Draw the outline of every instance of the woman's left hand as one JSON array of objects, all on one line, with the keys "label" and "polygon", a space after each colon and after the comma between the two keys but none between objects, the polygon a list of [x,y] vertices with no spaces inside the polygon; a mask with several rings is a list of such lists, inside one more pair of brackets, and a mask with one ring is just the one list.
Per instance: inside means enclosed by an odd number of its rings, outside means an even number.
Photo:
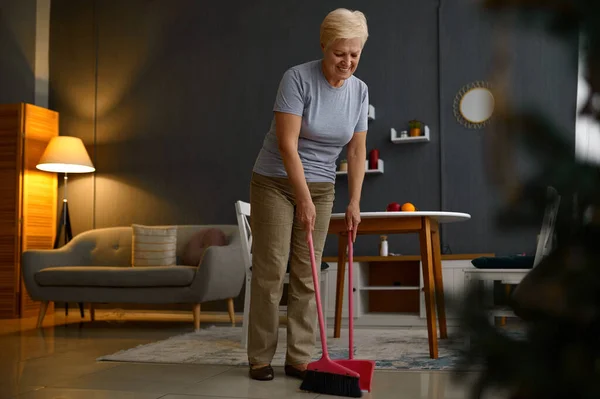
[{"label": "woman's left hand", "polygon": [[358,204],[351,202],[348,206],[346,210],[346,217],[347,231],[352,231],[352,241],[355,242],[358,226],[361,221],[360,212],[360,208]]}]

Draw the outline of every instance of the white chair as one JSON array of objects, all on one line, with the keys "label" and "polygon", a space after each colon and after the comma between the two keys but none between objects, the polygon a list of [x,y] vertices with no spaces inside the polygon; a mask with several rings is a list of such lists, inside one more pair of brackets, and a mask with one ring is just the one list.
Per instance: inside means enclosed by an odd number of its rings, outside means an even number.
[{"label": "white chair", "polygon": [[[482,281],[487,292],[492,292],[491,288],[496,280],[504,284],[510,284],[514,285],[519,284],[522,280],[532,269],[481,269],[474,268],[465,270],[464,276],[465,280],[464,288],[467,290],[474,284]],[[561,198],[553,187],[549,187],[547,191],[549,202],[546,208],[540,233],[538,238],[536,251],[532,267],[536,267],[541,261],[545,257],[549,254],[552,248],[552,243],[554,235],[554,229]],[[515,317],[514,313],[509,309],[498,307],[489,311],[490,320],[493,322],[495,317]],[[493,297],[487,299],[491,305],[493,302]]]},{"label": "white chair", "polygon": [[[251,291],[252,269],[252,234],[249,219],[251,213],[250,204],[242,201],[237,201],[235,204],[237,219],[241,240],[242,252],[246,274],[245,288],[244,309],[242,327],[242,333],[241,344],[243,348],[247,347],[248,326]],[[320,289],[323,306],[326,307],[328,290],[328,269],[321,270],[320,277]],[[285,273],[284,284],[289,284],[289,273]],[[326,310],[323,309],[325,325],[325,331],[327,328],[327,323]],[[287,306],[280,306],[279,311],[287,311]],[[318,334],[318,327],[315,332]]]}]

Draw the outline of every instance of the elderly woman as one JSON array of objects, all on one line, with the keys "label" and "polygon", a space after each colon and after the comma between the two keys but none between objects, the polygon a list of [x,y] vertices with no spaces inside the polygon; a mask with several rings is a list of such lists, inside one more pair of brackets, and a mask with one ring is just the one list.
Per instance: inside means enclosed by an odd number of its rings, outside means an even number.
[{"label": "elderly woman", "polygon": [[365,169],[367,118],[369,100],[367,85],[353,75],[357,68],[368,33],[366,18],[362,12],[338,8],[327,15],[321,24],[320,37],[323,58],[289,68],[280,82],[274,105],[274,116],[253,169],[250,191],[251,213],[251,225],[253,237],[253,266],[248,341],[248,357],[250,365],[250,377],[257,380],[270,380],[274,378],[271,362],[277,348],[279,318],[278,309],[288,262],[290,266],[288,306],[287,347],[285,371],[286,375],[302,378],[315,348],[315,337],[317,316],[311,265],[307,243],[307,234],[312,234],[318,264],[320,264],[333,206],[336,162],[343,147],[347,145],[348,158],[349,202],[346,209],[347,228],[356,235],[356,228],[360,222],[359,204]]}]

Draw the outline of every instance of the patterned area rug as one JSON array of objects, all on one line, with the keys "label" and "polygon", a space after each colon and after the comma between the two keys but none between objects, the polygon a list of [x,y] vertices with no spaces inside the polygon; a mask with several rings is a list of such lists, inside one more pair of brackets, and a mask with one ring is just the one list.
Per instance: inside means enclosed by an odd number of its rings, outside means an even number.
[{"label": "patterned area rug", "polygon": [[[424,369],[435,370],[456,370],[463,342],[450,334],[449,339],[438,341],[439,349],[439,359],[430,359],[429,354],[427,334],[426,329],[355,329],[354,339],[355,349],[355,358],[375,360],[377,370],[420,370]],[[143,345],[98,358],[101,361],[186,364],[232,365],[232,366],[247,365],[247,357],[246,350],[240,346],[241,327],[217,327],[213,326],[200,331],[172,337],[166,340]],[[347,329],[343,329],[341,338],[333,339],[331,332],[327,338],[330,356],[335,359],[348,357]],[[286,329],[282,327],[279,331],[279,343],[272,366],[283,366],[285,358]],[[321,354],[320,340],[317,340],[314,359],[320,358]]]}]

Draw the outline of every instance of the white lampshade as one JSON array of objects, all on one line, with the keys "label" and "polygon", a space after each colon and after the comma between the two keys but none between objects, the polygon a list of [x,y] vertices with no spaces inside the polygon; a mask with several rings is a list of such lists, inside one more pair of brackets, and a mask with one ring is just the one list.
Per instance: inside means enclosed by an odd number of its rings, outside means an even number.
[{"label": "white lampshade", "polygon": [[58,136],[51,139],[36,167],[41,170],[50,172],[67,173],[85,173],[94,172],[95,169],[81,139],[76,137],[66,136]]}]

